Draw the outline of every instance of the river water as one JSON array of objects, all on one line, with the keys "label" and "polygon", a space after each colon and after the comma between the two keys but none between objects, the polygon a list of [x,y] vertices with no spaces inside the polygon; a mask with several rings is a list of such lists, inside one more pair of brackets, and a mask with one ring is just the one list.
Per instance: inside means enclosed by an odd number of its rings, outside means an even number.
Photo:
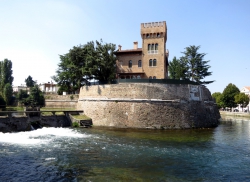
[{"label": "river water", "polygon": [[250,120],[235,118],[223,119],[223,120],[217,128],[209,129],[171,130],[147,130],[119,129],[98,127],[73,129],[69,128],[44,128],[28,132],[12,133],[0,133],[0,181],[99,181],[211,181],[250,181]]}]

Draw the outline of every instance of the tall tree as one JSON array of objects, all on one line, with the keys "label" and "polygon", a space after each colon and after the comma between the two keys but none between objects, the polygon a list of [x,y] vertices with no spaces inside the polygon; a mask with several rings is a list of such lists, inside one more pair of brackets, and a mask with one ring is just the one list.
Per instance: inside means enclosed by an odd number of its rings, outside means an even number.
[{"label": "tall tree", "polygon": [[234,84],[230,83],[231,84],[228,84],[226,88],[223,90],[222,97],[221,99],[225,106],[226,107],[233,108],[231,107],[236,107],[237,105],[237,103],[235,101],[235,96],[240,93],[240,91]]},{"label": "tall tree", "polygon": [[203,81],[201,80],[208,76],[209,76],[213,73],[208,71],[210,67],[207,63],[210,61],[205,61],[203,60],[205,55],[207,54],[203,53],[199,53],[198,51],[200,47],[201,46],[197,46],[193,45],[192,46],[186,47],[184,52],[181,52],[185,55],[180,59],[183,59],[186,63],[188,68],[187,75],[188,77],[191,81],[195,81],[201,84],[208,84],[214,82],[212,81]]},{"label": "tall tree", "polygon": [[11,87],[10,83],[6,83],[8,84],[5,84],[3,91],[3,97],[7,105],[10,105],[12,100],[12,96],[13,90],[12,85]]},{"label": "tall tree", "polygon": [[34,86],[36,83],[30,75],[25,79],[26,86],[29,87],[34,87]]},{"label": "tall tree", "polygon": [[115,68],[116,57],[114,53],[115,49],[116,49],[116,45],[111,43],[104,43],[103,45],[102,39],[99,43],[99,41],[96,41],[96,46],[95,51],[93,54],[94,56],[92,60],[91,66],[87,66],[90,71],[91,69],[90,74],[95,76],[93,77],[101,82],[109,82],[116,78],[115,77],[116,67]]},{"label": "tall tree", "polygon": [[249,96],[245,95],[247,94],[241,93],[237,93],[239,94],[235,95],[235,102],[240,105],[240,106],[242,109],[243,112],[243,108],[247,106],[249,103]]},{"label": "tall tree", "polygon": [[187,78],[186,72],[187,74],[188,68],[186,62],[182,59],[177,59],[175,56],[172,61],[169,62],[169,66],[168,68],[169,72],[170,76],[169,74],[170,79],[183,79],[183,80]]},{"label": "tall tree", "polygon": [[12,64],[11,60],[5,59],[4,60],[0,62],[0,89],[3,94],[3,91],[5,84],[9,83],[12,87],[12,85],[14,78],[12,75],[13,71],[12,70]]}]

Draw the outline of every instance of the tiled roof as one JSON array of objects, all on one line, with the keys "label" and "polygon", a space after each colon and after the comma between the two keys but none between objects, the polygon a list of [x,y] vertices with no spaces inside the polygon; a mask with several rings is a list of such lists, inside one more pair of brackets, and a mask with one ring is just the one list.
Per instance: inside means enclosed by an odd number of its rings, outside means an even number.
[{"label": "tiled roof", "polygon": [[245,86],[244,88],[248,89],[250,92],[250,86]]},{"label": "tiled roof", "polygon": [[132,49],[122,50],[118,51],[120,50],[116,51],[116,53],[131,52],[142,52],[142,48],[138,48],[136,49]]}]

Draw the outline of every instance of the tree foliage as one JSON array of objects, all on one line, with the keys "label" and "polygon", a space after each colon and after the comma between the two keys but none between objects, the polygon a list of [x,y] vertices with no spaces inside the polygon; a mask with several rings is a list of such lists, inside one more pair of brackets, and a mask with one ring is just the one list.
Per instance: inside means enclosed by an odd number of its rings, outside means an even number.
[{"label": "tree foliage", "polygon": [[179,59],[177,59],[174,57],[173,61],[169,63],[169,66],[170,78],[175,79],[188,79],[192,81],[194,81],[201,84],[208,84],[214,82],[212,81],[202,81],[205,77],[209,76],[213,73],[208,71],[210,67],[209,64],[208,66],[209,61],[204,61],[204,56],[207,54],[203,53],[199,53],[198,51],[200,47],[201,46],[197,46],[193,45],[192,46],[186,47],[184,52],[181,53],[185,54]]},{"label": "tree foliage", "polygon": [[25,79],[26,86],[29,87],[34,87],[36,83],[30,75]]},{"label": "tree foliage", "polygon": [[11,60],[5,59],[4,60],[0,62],[0,79],[1,91],[3,91],[5,84],[10,83],[8,84],[12,85],[14,78],[12,75],[13,71],[12,70],[12,64]]},{"label": "tree foliage", "polygon": [[188,70],[188,68],[184,60],[182,59],[177,59],[175,56],[172,61],[169,62],[169,75],[170,73],[169,77],[172,79],[182,79],[182,80],[186,79],[186,74]]},{"label": "tree foliage", "polygon": [[10,83],[6,83],[8,84],[5,84],[3,91],[3,96],[5,101],[7,105],[10,105],[12,100],[12,96],[13,90],[12,85],[11,87]]},{"label": "tree foliage", "polygon": [[212,94],[212,96],[215,100],[218,107],[219,108],[224,108],[225,106],[222,100],[222,93],[218,92],[216,92]]},{"label": "tree foliage", "polygon": [[99,41],[94,42],[92,41],[84,45],[75,46],[71,49],[70,49],[68,53],[60,56],[60,63],[58,64],[58,68],[55,75],[51,78],[56,81],[61,88],[61,91],[74,92],[84,85],[87,84],[89,79],[96,79],[101,82],[114,80],[115,76],[115,63],[116,59],[114,54],[115,48],[115,44],[107,43],[103,43],[101,39],[100,43]]},{"label": "tree foliage", "polygon": [[33,86],[35,87],[31,87],[29,96],[26,91],[21,90],[18,95],[18,98],[21,103],[26,106],[33,107],[44,107],[45,105],[45,100],[44,96],[42,92],[38,86],[38,85]]},{"label": "tree foliage", "polygon": [[0,61],[0,93],[5,101],[5,103],[9,105],[11,103],[13,90],[12,87],[12,85],[14,78],[12,75],[13,71],[12,70],[12,64],[11,60],[5,59],[2,61]]},{"label": "tree foliage", "polygon": [[230,107],[228,108],[236,107],[237,105],[237,103],[235,101],[235,96],[240,93],[240,91],[234,84],[230,83],[231,84],[228,84],[226,88],[223,90],[222,97],[221,99],[224,104],[225,107]]},{"label": "tree foliage", "polygon": [[235,102],[241,106],[241,107],[243,111],[243,108],[247,106],[249,103],[249,96],[245,95],[247,94],[242,93],[238,93],[234,98],[235,98]]}]

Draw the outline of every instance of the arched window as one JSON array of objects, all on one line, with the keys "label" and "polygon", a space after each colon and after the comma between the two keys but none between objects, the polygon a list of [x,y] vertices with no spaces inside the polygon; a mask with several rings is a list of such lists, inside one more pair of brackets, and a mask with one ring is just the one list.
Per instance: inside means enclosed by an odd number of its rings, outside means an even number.
[{"label": "arched window", "polygon": [[131,68],[132,68],[132,60],[130,60],[128,64],[128,67]]},{"label": "arched window", "polygon": [[152,79],[152,76],[150,76],[149,79]]},{"label": "arched window", "polygon": [[155,50],[158,51],[158,44],[155,44]]},{"label": "arched window", "polygon": [[153,62],[151,58],[149,61],[149,66],[151,67],[153,64]]},{"label": "arched window", "polygon": [[160,33],[157,33],[157,37],[159,38],[160,37]]},{"label": "arched window", "polygon": [[157,60],[155,58],[153,61],[153,66],[157,66]]},{"label": "arched window", "polygon": [[156,76],[153,76],[153,79],[156,79]]},{"label": "arched window", "polygon": [[141,76],[139,75],[138,74],[137,79],[141,79]]},{"label": "arched window", "polygon": [[151,44],[151,53],[154,53],[155,47],[155,45],[153,44]]},{"label": "arched window", "polygon": [[148,44],[148,53],[150,53],[151,48],[151,44]]},{"label": "arched window", "polygon": [[150,35],[148,34],[146,34],[146,38],[150,38]]},{"label": "arched window", "polygon": [[138,62],[138,67],[142,67],[142,63],[140,59]]}]

